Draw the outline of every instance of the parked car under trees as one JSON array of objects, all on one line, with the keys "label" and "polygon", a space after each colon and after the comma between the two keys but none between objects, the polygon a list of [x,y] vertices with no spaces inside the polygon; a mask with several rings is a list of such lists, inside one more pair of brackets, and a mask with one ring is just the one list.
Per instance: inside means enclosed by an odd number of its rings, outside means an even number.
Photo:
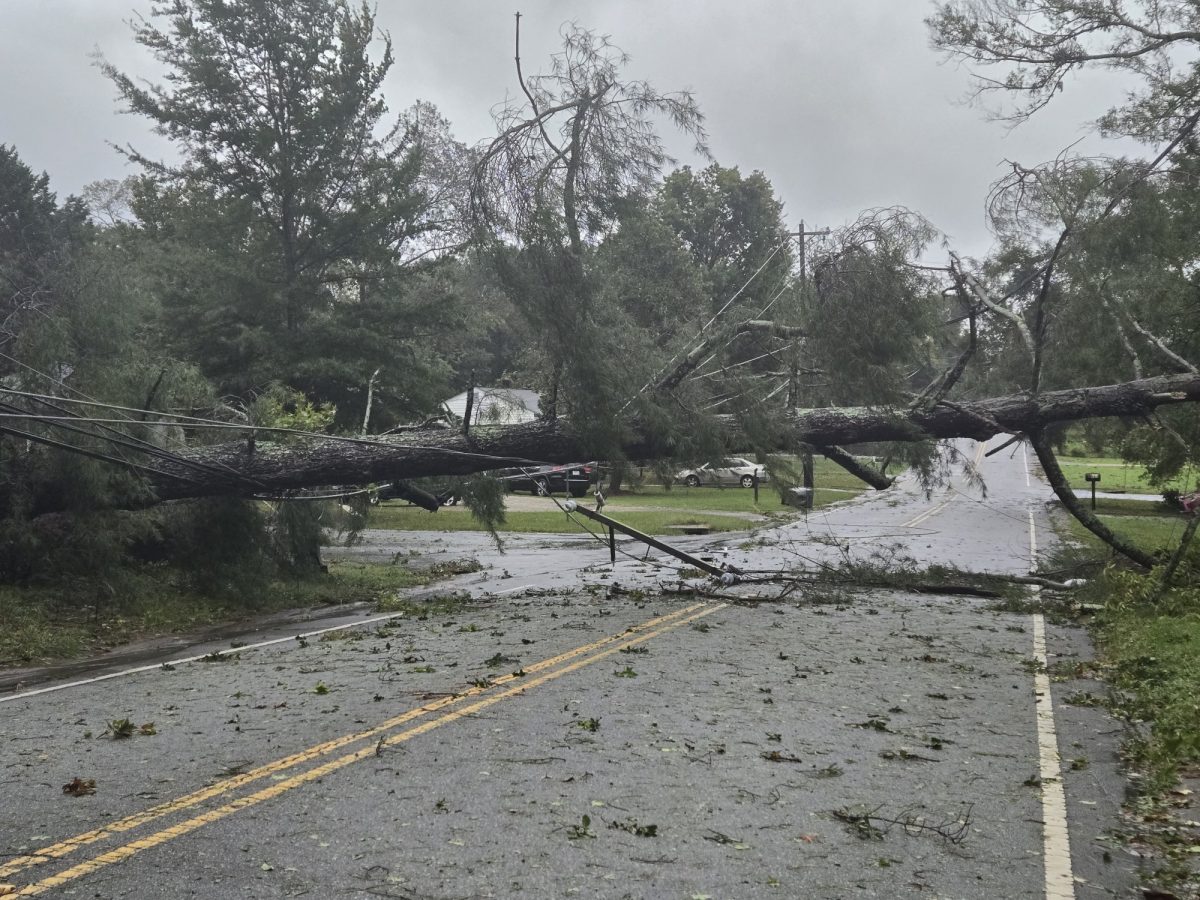
[{"label": "parked car under trees", "polygon": [[690,487],[696,487],[704,485],[740,485],[744,487],[753,487],[756,476],[759,484],[769,481],[769,475],[764,467],[743,458],[729,457],[721,460],[717,463],[706,463],[698,467],[682,470],[675,475],[676,479],[685,483]]},{"label": "parked car under trees", "polygon": [[537,496],[558,493],[567,493],[576,498],[585,496],[592,485],[596,483],[598,475],[597,462],[571,464],[506,470],[497,476],[505,485],[506,490],[511,492],[527,491]]}]

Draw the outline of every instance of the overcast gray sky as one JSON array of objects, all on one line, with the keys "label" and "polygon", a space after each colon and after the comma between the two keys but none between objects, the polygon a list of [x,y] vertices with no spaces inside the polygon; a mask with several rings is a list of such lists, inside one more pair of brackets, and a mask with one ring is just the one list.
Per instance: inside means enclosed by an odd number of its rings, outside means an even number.
[{"label": "overcast gray sky", "polygon": [[[470,144],[492,135],[490,107],[517,90],[512,63],[513,11],[522,10],[522,56],[527,72],[537,71],[558,45],[558,28],[567,20],[607,33],[633,57],[627,73],[662,90],[693,89],[706,116],[713,154],[722,165],[763,171],[773,183],[793,224],[804,218],[809,227],[844,224],[863,208],[901,204],[925,214],[961,251],[978,256],[991,244],[982,209],[989,184],[1002,173],[1004,159],[1040,163],[1089,132],[1087,123],[1121,96],[1121,84],[1103,73],[1074,80],[1055,104],[1034,121],[1011,132],[963,101],[970,87],[968,72],[931,51],[923,19],[933,8],[924,0],[521,0],[506,4],[485,0],[378,0],[378,24],[393,36],[396,63],[384,88],[390,107],[397,112],[419,98],[435,103],[453,124],[456,137]],[[143,120],[120,113],[113,88],[91,63],[97,49],[126,73],[153,75],[152,59],[133,41],[126,20],[149,9],[149,0],[0,0],[0,143],[14,144],[26,164],[49,173],[53,189],[65,196],[100,178],[119,178],[133,172],[108,144],[129,142],[151,152],[162,145]],[[681,163],[689,162],[686,142],[672,142]],[[1098,139],[1088,138],[1080,150],[1103,149]]]}]

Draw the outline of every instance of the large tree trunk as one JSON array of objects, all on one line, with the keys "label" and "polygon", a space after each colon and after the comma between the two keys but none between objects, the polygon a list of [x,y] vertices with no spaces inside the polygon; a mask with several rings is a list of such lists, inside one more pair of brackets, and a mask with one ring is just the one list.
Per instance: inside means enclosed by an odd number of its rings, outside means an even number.
[{"label": "large tree trunk", "polygon": [[[372,441],[299,438],[285,443],[243,441],[184,451],[183,461],[153,460],[156,473],[145,473],[158,500],[229,494],[271,494],[325,485],[357,485],[429,476],[453,476],[510,466],[570,462],[592,458],[595,452],[571,434],[567,422],[542,420],[514,426],[475,428],[468,439],[458,432],[442,429],[416,430]],[[822,447],[863,442],[963,438],[985,439],[1002,432],[1027,433],[1050,423],[1105,416],[1140,416],[1162,405],[1200,400],[1200,375],[1188,374],[1150,378],[1126,383],[1043,393],[1039,396],[1017,395],[910,411],[875,408],[835,408],[793,411],[788,417],[785,439],[789,446],[806,443]],[[647,459],[669,455],[670,450],[633,431],[624,448],[627,458]],[[742,444],[734,422],[724,418],[727,445],[736,449]]]}]

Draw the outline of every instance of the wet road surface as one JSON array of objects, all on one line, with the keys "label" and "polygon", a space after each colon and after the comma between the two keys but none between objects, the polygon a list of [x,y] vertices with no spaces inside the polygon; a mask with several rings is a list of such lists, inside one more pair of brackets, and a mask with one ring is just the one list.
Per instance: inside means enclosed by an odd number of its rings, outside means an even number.
[{"label": "wet road surface", "polygon": [[[151,897],[896,897],[1109,897],[1130,891],[1131,866],[1106,835],[1117,823],[1123,785],[1115,764],[1119,727],[1094,708],[1064,702],[1098,686],[1058,678],[1090,653],[1085,634],[976,598],[808,590],[778,602],[744,605],[661,592],[679,583],[678,566],[626,541],[614,566],[605,545],[581,533],[557,537],[516,535],[499,557],[484,535],[371,533],[359,556],[417,552],[425,559],[476,557],[488,568],[437,587],[472,599],[430,603],[426,614],[382,619],[353,613],[334,630],[297,641],[286,630],[238,653],[0,695],[0,880],[22,896]],[[988,484],[987,498],[960,481],[927,497],[910,484],[749,536],[685,538],[673,543],[747,569],[830,565],[846,558],[948,563],[968,569],[1022,573],[1051,542],[1048,498],[1020,451],[983,460],[981,447],[967,443]],[[74,778],[95,782],[94,793],[63,794]],[[133,723],[131,737],[112,737],[119,719]]]}]

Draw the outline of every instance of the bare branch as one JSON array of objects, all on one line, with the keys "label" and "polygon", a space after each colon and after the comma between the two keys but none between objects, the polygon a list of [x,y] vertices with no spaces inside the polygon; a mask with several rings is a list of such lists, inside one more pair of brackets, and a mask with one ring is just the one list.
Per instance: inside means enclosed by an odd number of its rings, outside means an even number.
[{"label": "bare branch", "polygon": [[996,300],[989,289],[979,278],[965,270],[957,254],[951,253],[952,266],[960,273],[964,285],[974,300],[993,313],[1012,322],[1028,352],[1033,356],[1035,344],[1032,334],[1023,316],[1009,309]]},{"label": "bare branch", "polygon": [[955,281],[959,298],[968,306],[967,319],[969,324],[968,343],[954,364],[928,386],[910,405],[910,409],[931,408],[941,402],[960,379],[977,348],[977,322],[975,306],[969,302],[967,289],[961,271],[953,265],[950,272]]},{"label": "bare branch", "polygon": [[1135,378],[1142,378],[1144,374],[1140,358],[1128,335],[1119,316],[1106,296],[1105,286],[1101,286],[1100,300],[1112,322],[1123,348],[1129,356],[1131,361]]},{"label": "bare branch", "polygon": [[1034,304],[1034,327],[1033,331],[1034,345],[1032,349],[1033,360],[1031,380],[1031,390],[1036,395],[1040,390],[1045,338],[1045,309],[1051,285],[1055,265],[1071,232],[1071,228],[1069,224],[1061,233],[1049,257],[1043,267],[1042,285]]}]

